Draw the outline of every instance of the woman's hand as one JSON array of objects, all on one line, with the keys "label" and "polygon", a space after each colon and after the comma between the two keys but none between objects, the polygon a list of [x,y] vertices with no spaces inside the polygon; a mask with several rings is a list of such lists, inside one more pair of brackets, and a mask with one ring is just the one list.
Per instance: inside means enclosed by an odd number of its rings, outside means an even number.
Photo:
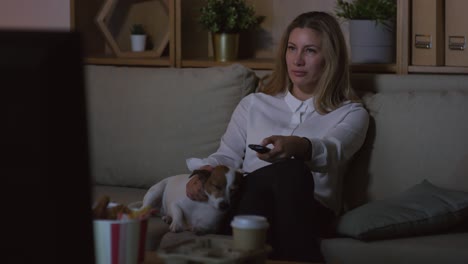
[{"label": "woman's hand", "polygon": [[[198,174],[194,174],[187,183],[186,186],[186,194],[191,200],[198,201],[206,201],[208,200],[208,196],[204,193],[203,183],[199,177]],[[208,165],[206,165],[202,167],[201,166],[200,170],[205,170],[212,171],[212,167]]]},{"label": "woman's hand", "polygon": [[257,153],[259,159],[269,162],[274,162],[286,159],[293,157],[297,159],[310,159],[310,157],[306,157],[309,147],[309,142],[307,139],[297,136],[285,136],[273,135],[262,140],[261,145],[266,146],[272,143],[273,147],[269,152],[263,154]]}]

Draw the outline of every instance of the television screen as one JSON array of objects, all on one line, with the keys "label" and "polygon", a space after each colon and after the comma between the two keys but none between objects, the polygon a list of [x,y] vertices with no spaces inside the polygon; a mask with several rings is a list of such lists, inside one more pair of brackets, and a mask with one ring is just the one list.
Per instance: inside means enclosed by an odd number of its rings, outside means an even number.
[{"label": "television screen", "polygon": [[1,118],[0,139],[0,148],[2,152],[2,160],[0,170],[2,185],[6,195],[2,202],[5,206],[2,212],[5,233],[1,236],[7,252],[7,258],[2,257],[2,263],[94,263],[91,204],[91,182],[89,168],[87,126],[86,99],[80,34],[72,32],[44,31],[15,31],[1,30],[0,35],[0,114]]}]

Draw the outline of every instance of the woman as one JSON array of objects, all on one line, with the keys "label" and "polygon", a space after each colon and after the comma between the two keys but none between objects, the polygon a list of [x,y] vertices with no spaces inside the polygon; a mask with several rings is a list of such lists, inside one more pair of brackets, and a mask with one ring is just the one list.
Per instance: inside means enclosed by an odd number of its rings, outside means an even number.
[{"label": "woman", "polygon": [[[201,159],[192,158],[186,161],[190,170],[209,169],[213,166],[220,164],[242,169],[246,174],[240,202],[233,210],[233,214],[256,214],[266,216],[270,224],[267,242],[274,248],[270,258],[303,261],[322,261],[318,239],[326,227],[341,210],[342,176],[348,162],[363,144],[368,126],[368,114],[350,86],[348,56],[345,41],[339,25],[334,17],[324,12],[309,12],[300,15],[288,26],[280,44],[277,62],[271,77],[258,93],[252,94],[242,99],[233,114],[227,129],[221,140],[219,149],[207,158]],[[204,200],[198,178],[194,177],[187,186],[187,195],[194,200]],[[259,144],[272,148],[269,152],[261,154],[248,148],[248,144]]]}]

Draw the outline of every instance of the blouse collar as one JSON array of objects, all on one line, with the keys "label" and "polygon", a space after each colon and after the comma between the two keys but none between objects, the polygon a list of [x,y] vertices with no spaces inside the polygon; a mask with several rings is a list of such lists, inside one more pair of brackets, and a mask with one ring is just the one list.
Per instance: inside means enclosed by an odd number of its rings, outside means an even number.
[{"label": "blouse collar", "polygon": [[292,112],[294,113],[298,111],[305,112],[311,112],[315,110],[314,102],[314,98],[312,97],[306,100],[307,101],[302,101],[298,99],[291,94],[289,90],[284,93],[284,99],[286,103],[289,107]]}]

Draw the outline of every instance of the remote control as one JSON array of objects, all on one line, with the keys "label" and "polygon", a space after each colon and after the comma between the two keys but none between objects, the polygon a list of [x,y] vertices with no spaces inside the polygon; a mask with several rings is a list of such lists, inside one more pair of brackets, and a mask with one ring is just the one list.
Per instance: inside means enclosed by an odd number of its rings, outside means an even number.
[{"label": "remote control", "polygon": [[248,147],[257,152],[262,154],[265,153],[269,152],[271,149],[267,147],[261,145],[255,144],[249,144]]}]

